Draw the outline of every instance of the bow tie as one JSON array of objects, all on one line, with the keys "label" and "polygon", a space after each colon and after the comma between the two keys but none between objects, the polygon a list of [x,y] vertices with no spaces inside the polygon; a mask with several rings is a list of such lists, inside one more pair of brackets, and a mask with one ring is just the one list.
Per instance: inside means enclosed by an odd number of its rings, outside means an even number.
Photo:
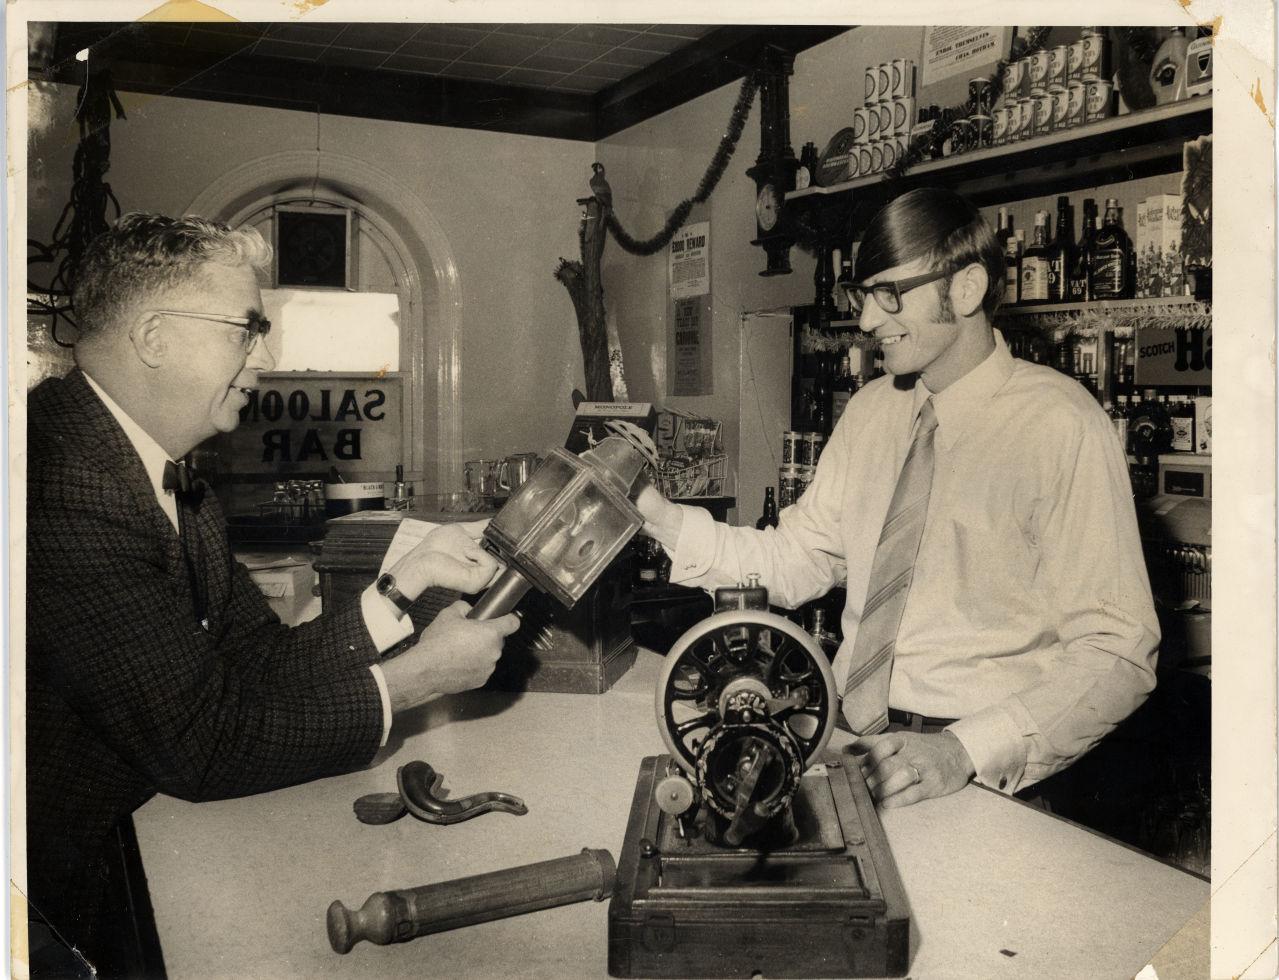
[{"label": "bow tie", "polygon": [[171,491],[179,495],[189,495],[194,490],[202,489],[202,482],[193,474],[192,470],[184,460],[175,462],[170,460],[165,463],[162,481],[162,488],[167,491]]}]

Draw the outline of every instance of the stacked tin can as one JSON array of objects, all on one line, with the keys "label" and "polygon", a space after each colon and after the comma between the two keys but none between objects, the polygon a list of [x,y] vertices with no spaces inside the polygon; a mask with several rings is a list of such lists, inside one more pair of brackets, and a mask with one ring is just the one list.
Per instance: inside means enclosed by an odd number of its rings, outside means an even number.
[{"label": "stacked tin can", "polygon": [[788,431],[783,434],[782,465],[779,470],[777,501],[780,509],[795,503],[812,482],[825,439],[821,433]]},{"label": "stacked tin can", "polygon": [[994,146],[1032,139],[1113,116],[1114,97],[1113,86],[1109,79],[1109,42],[1100,28],[1086,27],[1074,42],[1041,49],[1026,57],[1008,63],[1001,102],[994,110],[992,130]]},{"label": "stacked tin can", "polygon": [[850,162],[849,178],[862,177],[890,169],[905,155],[915,114],[915,65],[912,59],[901,58],[867,67],[864,74],[863,105],[854,111],[854,147],[855,161]]}]

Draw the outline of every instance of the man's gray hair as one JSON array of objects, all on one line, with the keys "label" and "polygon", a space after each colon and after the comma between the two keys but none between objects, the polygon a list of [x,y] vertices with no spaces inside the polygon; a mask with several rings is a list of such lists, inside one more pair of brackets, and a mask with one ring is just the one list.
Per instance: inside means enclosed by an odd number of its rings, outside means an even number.
[{"label": "man's gray hair", "polygon": [[273,250],[256,229],[248,226],[234,230],[223,223],[194,216],[174,218],[152,213],[132,212],[120,217],[111,228],[94,239],[86,250],[78,269],[73,294],[73,306],[81,338],[100,333],[129,315],[155,291],[181,285],[196,279],[207,262],[233,267],[250,266],[259,270],[269,267]]}]

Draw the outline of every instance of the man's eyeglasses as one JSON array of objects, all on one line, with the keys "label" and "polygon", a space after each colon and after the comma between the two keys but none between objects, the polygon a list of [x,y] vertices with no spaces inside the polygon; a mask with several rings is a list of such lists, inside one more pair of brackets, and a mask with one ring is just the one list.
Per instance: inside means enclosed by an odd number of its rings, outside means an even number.
[{"label": "man's eyeglasses", "polygon": [[880,282],[869,285],[849,285],[844,287],[850,301],[852,312],[861,314],[868,294],[873,295],[876,302],[884,312],[891,314],[900,313],[902,306],[902,295],[907,292],[920,286],[948,277],[950,273],[937,271],[896,281]]},{"label": "man's eyeglasses", "polygon": [[164,315],[186,317],[227,324],[243,328],[245,333],[242,345],[246,356],[253,352],[260,337],[270,332],[272,322],[253,311],[247,317],[186,311],[156,310],[152,312]]}]

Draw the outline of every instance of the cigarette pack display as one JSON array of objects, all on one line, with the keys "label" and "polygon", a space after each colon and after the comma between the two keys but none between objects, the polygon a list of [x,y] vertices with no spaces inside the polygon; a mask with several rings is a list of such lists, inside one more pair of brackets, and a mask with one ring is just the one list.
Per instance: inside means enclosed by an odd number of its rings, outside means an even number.
[{"label": "cigarette pack display", "polygon": [[1136,235],[1136,296],[1143,297],[1176,296],[1183,294],[1184,279],[1181,248],[1182,200],[1180,195],[1160,194],[1147,197],[1138,205]]}]

